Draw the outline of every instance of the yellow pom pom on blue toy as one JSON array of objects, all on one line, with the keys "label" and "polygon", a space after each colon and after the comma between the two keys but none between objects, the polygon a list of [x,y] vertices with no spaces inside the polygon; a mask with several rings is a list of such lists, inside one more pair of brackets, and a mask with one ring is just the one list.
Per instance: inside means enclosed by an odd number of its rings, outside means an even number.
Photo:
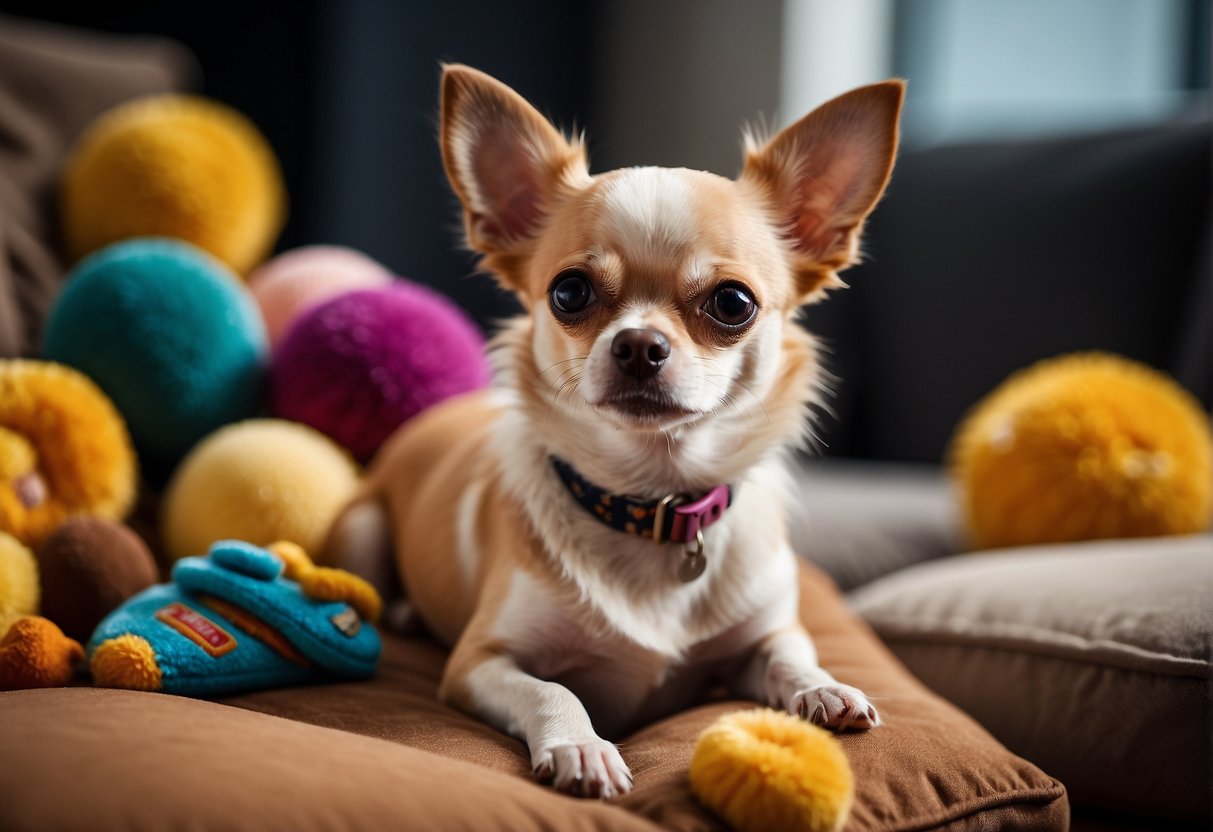
[{"label": "yellow pom pom on blue toy", "polygon": [[854,779],[847,759],[838,741],[827,731],[794,716],[770,709],[756,709],[723,715],[700,735],[693,754],[689,775],[692,790],[702,802],[740,832],[756,832],[760,830],[789,830],[793,832],[836,832],[844,826],[854,799]]},{"label": "yellow pom pom on blue toy", "polygon": [[1213,511],[1213,443],[1208,416],[1193,397],[1170,378],[1138,362],[1105,353],[1079,353],[1046,360],[1013,375],[978,404],[958,428],[949,452],[953,478],[959,487],[966,523],[974,545],[983,548],[1076,541],[1196,533],[1208,528]]}]

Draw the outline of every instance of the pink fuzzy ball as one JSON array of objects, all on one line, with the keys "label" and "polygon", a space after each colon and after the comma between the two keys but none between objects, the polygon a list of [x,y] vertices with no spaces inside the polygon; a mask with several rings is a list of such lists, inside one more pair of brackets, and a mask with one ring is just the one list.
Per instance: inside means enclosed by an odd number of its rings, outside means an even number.
[{"label": "pink fuzzy ball", "polygon": [[308,424],[345,446],[361,461],[366,461],[399,425],[422,410],[449,397],[485,386],[491,378],[482,336],[472,321],[448,299],[418,284],[399,279],[387,288],[356,291],[338,296],[304,313],[287,332],[275,355],[271,369],[270,398],[274,415]]},{"label": "pink fuzzy ball", "polygon": [[317,245],[297,248],[283,253],[263,264],[248,277],[248,284],[264,318],[271,348],[276,348],[295,319],[302,313],[324,301],[348,291],[386,286],[393,277],[384,267],[364,254],[346,247]]}]

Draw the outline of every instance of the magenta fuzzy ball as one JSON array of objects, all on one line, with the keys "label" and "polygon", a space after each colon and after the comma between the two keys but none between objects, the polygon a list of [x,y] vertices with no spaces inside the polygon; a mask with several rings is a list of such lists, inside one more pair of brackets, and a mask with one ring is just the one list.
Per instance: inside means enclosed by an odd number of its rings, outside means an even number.
[{"label": "magenta fuzzy ball", "polygon": [[301,315],[288,330],[275,355],[271,369],[270,404],[276,416],[308,424],[345,446],[364,463],[399,425],[426,408],[452,396],[486,386],[490,377],[482,335],[473,322],[447,298],[415,283],[399,280],[387,288],[353,291],[324,302]]}]

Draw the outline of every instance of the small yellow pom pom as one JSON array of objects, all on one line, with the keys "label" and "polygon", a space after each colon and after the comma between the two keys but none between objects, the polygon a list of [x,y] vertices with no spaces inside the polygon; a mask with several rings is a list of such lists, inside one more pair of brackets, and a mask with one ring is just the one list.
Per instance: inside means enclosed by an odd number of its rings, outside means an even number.
[{"label": "small yellow pom pom", "polygon": [[152,647],[146,640],[138,636],[126,634],[105,641],[94,650],[90,665],[94,681],[98,686],[157,692],[162,686],[162,675]]},{"label": "small yellow pom pom", "polygon": [[840,745],[830,733],[791,715],[767,708],[729,714],[717,720],[701,734],[693,754],[689,776],[692,790],[701,801],[741,832],[764,830],[803,830],[807,832],[837,832],[845,823],[853,801],[854,787],[852,772]]},{"label": "small yellow pom pom", "polygon": [[329,601],[341,601],[347,603],[355,609],[361,618],[372,623],[377,621],[381,612],[382,604],[379,594],[367,581],[344,570],[325,567],[318,567],[302,574],[298,580],[305,595],[316,600]]},{"label": "small yellow pom pom", "polygon": [[949,453],[972,542],[982,548],[1100,539],[1194,533],[1207,529],[1213,510],[1213,441],[1207,416],[1193,397],[1167,377],[1142,364],[1109,354],[1087,353],[1052,358],[1015,374],[977,405],[958,429]]}]

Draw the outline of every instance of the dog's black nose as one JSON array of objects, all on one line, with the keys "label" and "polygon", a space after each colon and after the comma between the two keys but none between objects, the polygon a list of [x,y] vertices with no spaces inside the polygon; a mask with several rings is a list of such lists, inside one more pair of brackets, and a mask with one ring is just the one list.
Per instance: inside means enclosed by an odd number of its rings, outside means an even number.
[{"label": "dog's black nose", "polygon": [[612,341],[612,353],[623,373],[639,380],[647,379],[655,375],[670,356],[671,349],[668,339],[659,331],[649,328],[632,328],[619,331]]}]

